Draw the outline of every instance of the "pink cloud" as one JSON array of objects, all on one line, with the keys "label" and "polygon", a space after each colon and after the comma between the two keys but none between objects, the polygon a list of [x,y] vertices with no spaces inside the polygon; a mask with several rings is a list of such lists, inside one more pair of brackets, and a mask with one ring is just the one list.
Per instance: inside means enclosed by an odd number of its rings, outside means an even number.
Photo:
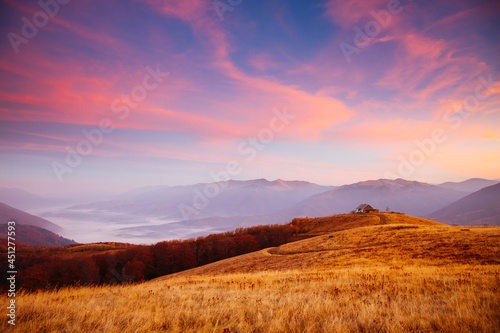
[{"label": "pink cloud", "polygon": [[[338,39],[296,69],[286,71],[287,75],[307,75],[319,83],[317,92],[276,78],[267,78],[249,74],[239,69],[231,57],[235,50],[229,30],[218,19],[210,1],[151,1],[145,1],[154,9],[166,16],[179,18],[189,25],[204,51],[207,63],[195,65],[222,79],[230,91],[226,96],[214,90],[209,92],[197,79],[208,80],[190,69],[193,60],[189,52],[168,56],[176,74],[156,90],[123,121],[114,119],[116,128],[177,132],[197,135],[207,144],[218,144],[256,135],[268,125],[276,105],[284,106],[294,117],[279,137],[308,141],[347,139],[369,142],[368,145],[408,141],[427,136],[446,109],[452,104],[463,100],[474,88],[474,77],[488,70],[488,66],[470,53],[464,52],[460,42],[434,38],[424,32],[415,30],[406,20],[405,12],[392,18],[391,25],[377,38],[376,43],[394,42],[396,62],[378,79],[365,70],[366,64],[354,64],[350,67],[332,61],[332,49],[338,50]],[[121,95],[129,93],[134,84],[141,82],[144,73],[140,68],[117,62],[104,63],[85,58],[85,68],[79,58],[58,60],[43,52],[42,48],[33,43],[33,52],[23,52],[15,62],[10,58],[0,60],[0,69],[11,74],[13,87],[23,87],[22,93],[2,91],[0,100],[22,104],[17,112],[1,112],[0,120],[50,121],[77,124],[96,125],[104,117],[117,116],[110,111],[111,102]],[[339,25],[352,33],[352,26],[372,19],[369,11],[384,9],[388,1],[373,0],[368,2],[332,1],[328,3],[327,14]],[[97,48],[128,58],[144,55],[130,45],[106,33],[100,34],[92,29],[81,27],[58,18],[54,23],[69,30],[82,41],[96,43]],[[145,149],[143,144],[119,146],[140,153],[141,149],[155,156],[172,156],[192,160],[210,160],[210,154],[201,156],[199,152],[184,152],[160,145]],[[274,62],[270,53],[259,52],[248,59],[249,64],[260,71],[279,69],[280,64]],[[371,87],[363,82],[376,81],[380,90],[392,92],[387,98],[366,97],[363,93]],[[462,21],[471,14],[465,10],[437,24],[432,29]],[[490,113],[498,112],[498,100],[492,97],[479,109]],[[182,103],[189,95],[198,97],[205,102],[201,105]],[[470,82],[454,87],[465,78],[470,78]],[[475,135],[464,126],[464,135]],[[430,121],[419,120],[429,114]],[[114,146],[120,143],[109,140]]]},{"label": "pink cloud", "polygon": [[366,120],[360,123],[352,124],[348,128],[336,129],[335,133],[330,133],[334,139],[340,139],[349,140],[355,142],[365,142],[369,145],[392,144],[399,142],[410,142],[416,139],[420,139],[430,136],[433,130],[441,125],[439,122],[431,121],[419,121],[400,118],[396,119],[392,116],[386,118],[375,115],[371,115],[365,114]]},{"label": "pink cloud", "polygon": [[340,0],[331,0],[325,4],[326,9],[325,14],[327,17],[331,18],[334,23],[345,29],[352,29],[353,26],[363,23],[366,19],[373,20],[373,17],[369,14],[373,10],[378,11],[381,9],[386,9],[387,5],[391,0],[372,0],[362,1]]},{"label": "pink cloud", "polygon": [[205,0],[197,0],[187,1],[177,0],[163,1],[162,0],[160,4],[157,0],[143,0],[151,6],[160,10],[163,14],[171,16],[177,17],[185,21],[192,23],[198,19],[203,18],[208,8],[213,9],[211,1]]},{"label": "pink cloud", "polygon": [[[149,2],[153,7],[157,8],[167,15],[174,15],[188,22],[197,36],[210,42],[205,46],[212,56],[213,64],[220,73],[235,81],[239,97],[235,102],[248,105],[257,104],[252,111],[259,113],[253,118],[258,118],[261,126],[265,126],[269,119],[269,113],[272,105],[283,104],[297,116],[297,122],[291,125],[290,130],[294,137],[305,139],[318,139],[321,131],[337,123],[348,119],[353,113],[339,100],[326,96],[309,93],[301,90],[297,87],[288,86],[275,81],[252,76],[244,73],[236,67],[229,57],[230,49],[227,33],[216,16],[204,16],[203,20],[198,19],[210,6],[206,7],[206,1],[198,1],[187,5],[180,2],[159,5],[153,2]],[[265,66],[263,61],[257,62],[261,66]],[[255,103],[255,96],[258,96],[259,102]],[[233,104],[233,109],[237,110],[240,108]]]},{"label": "pink cloud", "polygon": [[1,151],[20,152],[40,151],[43,152],[58,152],[63,151],[61,147],[57,145],[45,144],[30,142],[26,143],[7,141],[9,140],[0,140]]},{"label": "pink cloud", "polygon": [[263,71],[271,69],[276,69],[280,67],[278,63],[272,60],[271,56],[269,54],[261,52],[252,56],[248,61],[251,66],[261,71]]},{"label": "pink cloud", "polygon": [[208,117],[201,116],[181,111],[175,111],[156,107],[152,107],[147,109],[141,117],[142,121],[141,125],[134,127],[140,129],[152,129],[176,132],[195,133],[201,136],[215,136],[219,135],[224,136],[236,136],[241,130],[238,125],[238,124],[227,121],[221,121]]}]

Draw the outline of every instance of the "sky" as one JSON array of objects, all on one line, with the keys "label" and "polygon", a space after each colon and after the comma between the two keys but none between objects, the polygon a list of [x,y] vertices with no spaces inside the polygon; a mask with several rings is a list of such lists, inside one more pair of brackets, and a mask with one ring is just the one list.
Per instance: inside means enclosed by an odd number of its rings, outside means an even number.
[{"label": "sky", "polygon": [[436,183],[474,178],[500,179],[500,2],[492,0],[367,0],[363,1],[207,0],[124,0],[88,1],[54,0],[26,1],[0,0],[0,186],[21,188],[42,195],[82,192],[113,193],[148,185],[181,185],[235,179],[303,180],[326,185],[341,185],[369,179],[398,178]]}]

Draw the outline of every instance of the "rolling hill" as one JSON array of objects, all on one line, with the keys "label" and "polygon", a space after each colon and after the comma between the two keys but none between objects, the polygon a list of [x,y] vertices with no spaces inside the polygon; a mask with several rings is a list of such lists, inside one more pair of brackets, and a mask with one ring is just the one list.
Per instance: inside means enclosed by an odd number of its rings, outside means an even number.
[{"label": "rolling hill", "polygon": [[496,184],[482,189],[463,198],[449,205],[430,214],[429,217],[441,222],[449,224],[466,225],[489,225],[500,226],[500,184]]},{"label": "rolling hill", "polygon": [[[493,246],[500,245],[500,228],[483,228],[463,231],[460,227],[452,227],[430,220],[399,214],[382,213],[372,214],[348,214],[303,220],[304,227],[310,231],[303,235],[305,239],[237,257],[231,258],[174,274],[178,276],[185,276],[246,273],[274,270],[305,269],[325,267],[347,267],[364,264],[368,261],[372,264],[390,263],[395,266],[405,263],[420,263],[428,265],[434,263],[455,263],[500,264],[500,247],[490,247],[482,241],[491,240]],[[164,276],[156,280],[169,280],[172,276]]]},{"label": "rolling hill", "polygon": [[[228,259],[156,279],[145,283],[125,286],[103,286],[72,288],[19,294],[16,332],[48,331],[129,332],[191,332],[204,333],[273,332],[497,332],[500,327],[498,281],[500,270],[500,227],[455,227],[400,214],[367,214],[352,214],[300,220],[308,238]],[[4,332],[15,332],[4,320],[0,325]]]}]

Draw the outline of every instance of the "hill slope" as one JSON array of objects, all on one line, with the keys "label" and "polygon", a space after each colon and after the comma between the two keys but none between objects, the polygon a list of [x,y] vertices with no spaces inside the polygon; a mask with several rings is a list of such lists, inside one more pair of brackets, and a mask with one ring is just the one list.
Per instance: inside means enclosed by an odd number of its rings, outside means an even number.
[{"label": "hill slope", "polygon": [[461,228],[397,214],[351,214],[314,219],[301,219],[300,224],[312,238],[240,256],[136,285],[71,288],[30,293],[21,291],[17,297],[16,330],[4,321],[0,325],[4,332],[80,331],[93,332],[191,332],[202,333],[267,332],[271,333],[292,332],[322,333],[327,332],[497,332],[500,327],[498,281],[500,270],[500,227]]},{"label": "hill slope", "polygon": [[[76,244],[76,242],[58,235],[48,230],[36,226],[28,225],[22,225],[18,224],[15,228],[15,236],[16,244],[20,244],[28,246],[37,246],[35,245],[46,247],[59,246],[63,246],[72,244]],[[0,224],[0,239],[7,239],[7,224]]]},{"label": "hill slope", "polygon": [[[311,230],[306,235],[315,237],[252,253],[224,260],[175,274],[181,276],[244,273],[272,270],[308,269],[313,268],[320,269],[326,267],[341,267],[369,264],[386,264],[397,265],[422,263],[429,264],[473,263],[478,264],[500,264],[500,229],[494,228],[463,229],[459,227],[453,227],[429,220],[402,215],[381,213],[382,214],[350,214],[305,220]],[[158,280],[169,279],[170,275],[158,278]]]},{"label": "hill slope", "polygon": [[430,217],[438,221],[449,224],[466,225],[485,225],[483,224],[500,226],[500,184],[496,184],[485,188],[469,195],[441,209],[429,214]]},{"label": "hill slope", "polygon": [[16,221],[17,224],[22,225],[31,225],[46,229],[56,233],[62,230],[60,226],[47,220],[12,207],[7,205],[0,202],[0,224],[8,223],[6,222],[11,221]]}]

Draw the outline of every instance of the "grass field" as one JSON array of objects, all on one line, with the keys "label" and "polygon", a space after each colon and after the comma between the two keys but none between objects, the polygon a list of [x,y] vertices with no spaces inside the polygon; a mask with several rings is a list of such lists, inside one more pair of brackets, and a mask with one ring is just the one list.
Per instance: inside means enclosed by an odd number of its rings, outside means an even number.
[{"label": "grass field", "polygon": [[500,332],[500,227],[453,227],[410,217],[382,214],[360,216],[343,216],[308,220],[310,233],[316,233],[315,237],[229,259],[141,284],[124,286],[72,288],[28,294],[22,292],[17,295],[17,324],[15,330],[3,320],[0,331],[12,332],[274,332]]}]

